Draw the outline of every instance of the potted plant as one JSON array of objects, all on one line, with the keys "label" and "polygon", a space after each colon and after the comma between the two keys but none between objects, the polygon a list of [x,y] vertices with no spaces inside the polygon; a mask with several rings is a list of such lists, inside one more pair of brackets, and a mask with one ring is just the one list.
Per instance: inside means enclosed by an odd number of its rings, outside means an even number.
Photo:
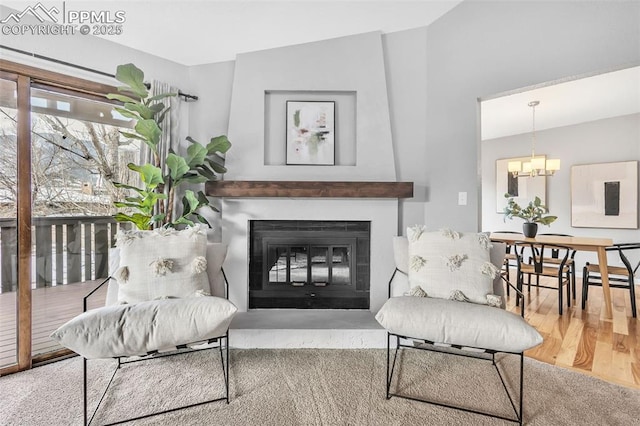
[{"label": "potted plant", "polygon": [[504,217],[507,218],[512,219],[516,217],[524,220],[523,229],[523,233],[525,237],[534,238],[537,232],[538,223],[548,226],[557,219],[557,216],[545,215],[548,211],[547,207],[543,205],[540,198],[536,196],[534,200],[529,202],[527,206],[523,208],[513,199],[510,194],[506,193],[504,197],[508,199],[507,205],[504,209]]},{"label": "potted plant", "polygon": [[161,101],[177,94],[167,93],[151,96],[144,82],[144,73],[132,63],[117,66],[116,79],[124,85],[117,88],[119,93],[108,94],[106,98],[120,101],[123,105],[114,108],[120,115],[137,120],[132,131],[121,132],[125,137],[141,141],[147,145],[154,154],[153,164],[138,165],[130,163],[126,166],[139,175],[142,188],[115,182],[114,186],[129,191],[128,196],[122,201],[118,201],[113,204],[122,210],[115,215],[116,220],[122,222],[132,222],[139,229],[144,230],[160,227],[174,227],[178,225],[193,225],[195,221],[209,225],[208,221],[198,211],[205,206],[217,211],[210,203],[203,191],[185,190],[182,196],[181,205],[182,209],[174,209],[175,199],[179,185],[187,183],[196,184],[218,179],[216,173],[226,173],[223,154],[229,150],[231,144],[225,135],[215,137],[205,146],[189,137],[185,138],[190,142],[185,158],[170,149],[165,161],[166,173],[160,167],[161,163],[157,147],[160,141],[162,130],[159,126],[169,109]]}]

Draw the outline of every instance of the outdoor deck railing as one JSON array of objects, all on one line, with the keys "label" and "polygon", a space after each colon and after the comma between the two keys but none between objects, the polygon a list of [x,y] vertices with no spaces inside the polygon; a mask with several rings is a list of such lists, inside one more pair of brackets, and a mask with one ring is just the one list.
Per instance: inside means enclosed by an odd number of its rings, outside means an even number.
[{"label": "outdoor deck railing", "polygon": [[[109,248],[113,247],[116,233],[121,225],[110,216],[72,216],[68,217],[37,217],[32,220],[32,288],[37,288],[81,282],[106,277],[108,273],[108,264]],[[0,219],[0,294],[17,290],[17,231],[15,219]]]}]

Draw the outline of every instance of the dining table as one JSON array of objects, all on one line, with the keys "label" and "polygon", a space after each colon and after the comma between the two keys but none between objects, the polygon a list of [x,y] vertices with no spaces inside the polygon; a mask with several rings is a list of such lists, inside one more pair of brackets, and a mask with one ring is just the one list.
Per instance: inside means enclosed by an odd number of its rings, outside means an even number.
[{"label": "dining table", "polygon": [[612,303],[609,283],[606,247],[613,245],[613,240],[609,238],[596,238],[580,236],[576,237],[570,236],[548,235],[536,235],[534,238],[526,237],[523,234],[513,233],[491,232],[490,237],[491,241],[503,242],[511,245],[515,243],[548,244],[567,247],[577,251],[597,252],[599,268],[600,272],[605,305],[605,314],[608,319],[612,319]]}]

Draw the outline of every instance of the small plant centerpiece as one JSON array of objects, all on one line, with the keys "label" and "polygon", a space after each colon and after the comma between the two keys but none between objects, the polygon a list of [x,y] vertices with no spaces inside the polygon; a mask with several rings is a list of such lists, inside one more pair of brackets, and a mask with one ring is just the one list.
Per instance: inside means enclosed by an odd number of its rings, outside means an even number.
[{"label": "small plant centerpiece", "polygon": [[508,199],[507,205],[504,209],[504,218],[512,219],[516,217],[524,220],[523,229],[523,233],[526,237],[533,238],[537,233],[538,223],[548,226],[557,219],[557,216],[545,215],[548,211],[547,207],[543,205],[541,199],[536,196],[534,200],[529,202],[527,206],[523,208],[516,202],[510,194],[506,193],[504,197]]},{"label": "small plant centerpiece", "polygon": [[[136,120],[132,131],[120,131],[126,138],[138,140],[147,145],[153,153],[153,164],[149,163],[140,165],[130,163],[126,166],[139,175],[140,187],[115,182],[114,186],[122,189],[129,193],[122,201],[117,201],[113,204],[121,210],[114,216],[117,221],[133,223],[138,229],[143,230],[162,227],[173,228],[179,225],[194,225],[195,221],[210,226],[205,217],[200,213],[200,209],[206,207],[218,211],[210,202],[203,191],[186,190],[180,193],[179,186],[183,184],[201,184],[208,180],[217,180],[217,174],[226,173],[223,154],[229,150],[231,144],[225,135],[213,137],[206,146],[201,144],[190,137],[185,138],[190,144],[186,150],[186,156],[180,156],[172,148],[164,160],[165,170],[161,168],[161,160],[158,148],[162,134],[160,125],[169,110],[161,100],[178,95],[176,93],[167,93],[151,96],[144,82],[144,73],[132,63],[117,66],[116,79],[123,84],[118,89],[118,93],[107,94],[108,99],[120,101],[123,105],[114,108],[120,115]],[[180,206],[174,207],[176,194],[182,195]]]}]

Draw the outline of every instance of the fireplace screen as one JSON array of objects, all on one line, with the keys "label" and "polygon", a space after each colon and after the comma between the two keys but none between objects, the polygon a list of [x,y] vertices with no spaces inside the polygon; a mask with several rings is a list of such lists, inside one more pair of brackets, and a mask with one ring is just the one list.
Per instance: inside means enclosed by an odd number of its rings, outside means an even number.
[{"label": "fireplace screen", "polygon": [[365,309],[369,308],[369,222],[267,221],[252,221],[249,269],[250,280],[249,291],[249,308],[310,308]]},{"label": "fireplace screen", "polygon": [[297,287],[308,286],[320,287],[333,286],[343,286],[352,284],[351,273],[352,269],[351,262],[351,245],[307,245],[303,246],[297,245],[268,244],[266,252],[267,259],[265,263],[269,271],[264,277],[268,277],[268,285],[286,284]]}]

